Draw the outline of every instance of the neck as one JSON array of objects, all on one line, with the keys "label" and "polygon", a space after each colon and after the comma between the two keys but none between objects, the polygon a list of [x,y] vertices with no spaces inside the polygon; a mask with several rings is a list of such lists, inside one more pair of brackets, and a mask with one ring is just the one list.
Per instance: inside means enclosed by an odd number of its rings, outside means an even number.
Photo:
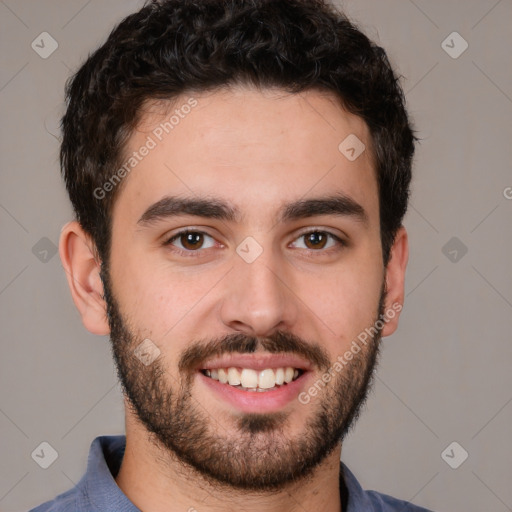
[{"label": "neck", "polygon": [[296,512],[307,510],[321,510],[325,512],[341,512],[339,485],[340,459],[340,449],[336,449],[317,467],[313,473],[302,481],[291,484],[280,490],[272,492],[260,492],[235,489],[208,481],[194,469],[178,460],[174,454],[164,452],[149,440],[149,435],[142,425],[127,416],[126,425],[126,448],[120,470],[116,478],[116,483],[133,504],[141,510],[153,512],[226,512],[243,510],[247,512]]}]

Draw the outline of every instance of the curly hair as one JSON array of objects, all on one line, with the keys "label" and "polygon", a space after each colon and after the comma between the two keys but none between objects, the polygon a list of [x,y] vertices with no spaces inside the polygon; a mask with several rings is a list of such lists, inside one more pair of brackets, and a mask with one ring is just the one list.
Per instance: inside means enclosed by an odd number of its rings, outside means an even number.
[{"label": "curly hair", "polygon": [[279,88],[292,94],[316,88],[334,93],[346,110],[362,118],[369,128],[379,192],[380,226],[384,264],[388,262],[393,241],[407,209],[415,137],[406,111],[403,91],[383,49],[371,41],[341,12],[325,0],[154,0],[122,21],[113,29],[105,43],[95,51],[66,83],[66,111],[61,122],[63,135],[60,156],[61,168],[77,220],[94,242],[97,253],[103,262],[108,261],[111,241],[112,207],[121,186],[100,199],[94,192],[105,183],[120,165],[124,146],[140,120],[144,103],[150,100],[171,100],[185,93],[209,91],[233,85],[250,85],[260,88]]}]

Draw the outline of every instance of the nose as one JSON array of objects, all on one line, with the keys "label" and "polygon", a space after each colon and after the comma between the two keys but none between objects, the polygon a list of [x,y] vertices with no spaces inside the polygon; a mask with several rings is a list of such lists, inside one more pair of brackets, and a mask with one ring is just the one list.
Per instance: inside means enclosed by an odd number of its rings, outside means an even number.
[{"label": "nose", "polygon": [[254,261],[249,262],[236,255],[233,270],[229,273],[228,282],[220,311],[222,322],[231,329],[253,336],[265,337],[270,335],[277,330],[288,330],[297,322],[300,301],[293,291],[291,276],[286,273],[284,264],[278,262],[277,258],[270,249],[263,251]]}]

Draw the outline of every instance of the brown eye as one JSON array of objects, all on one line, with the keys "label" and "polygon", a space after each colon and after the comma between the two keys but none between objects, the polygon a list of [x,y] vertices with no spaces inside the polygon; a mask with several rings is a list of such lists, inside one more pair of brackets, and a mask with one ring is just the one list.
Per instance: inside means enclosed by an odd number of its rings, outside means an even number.
[{"label": "brown eye", "polygon": [[297,248],[304,249],[316,252],[327,252],[331,249],[339,248],[346,246],[345,242],[337,236],[329,232],[320,230],[315,230],[301,234],[294,242],[293,245]]},{"label": "brown eye", "polygon": [[180,235],[179,239],[182,245],[185,249],[192,250],[200,248],[204,242],[204,237],[202,233],[194,232],[186,233]]},{"label": "brown eye", "polygon": [[328,234],[323,232],[315,231],[304,235],[305,243],[308,248],[313,249],[320,249],[324,248],[327,242]]},{"label": "brown eye", "polygon": [[200,231],[185,230],[176,234],[167,241],[164,245],[173,246],[178,250],[185,252],[199,252],[199,249],[204,249],[213,247],[215,244],[214,239],[209,235]]}]

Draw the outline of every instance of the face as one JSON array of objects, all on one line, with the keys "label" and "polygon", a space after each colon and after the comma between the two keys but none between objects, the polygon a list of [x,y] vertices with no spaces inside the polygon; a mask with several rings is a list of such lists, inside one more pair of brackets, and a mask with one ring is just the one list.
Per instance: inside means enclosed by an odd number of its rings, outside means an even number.
[{"label": "face", "polygon": [[[298,95],[241,88],[193,96],[194,108],[181,108],[193,104],[189,96],[178,99],[168,113],[151,106],[127,145],[127,155],[155,144],[127,175],[114,205],[111,257],[103,275],[113,349],[119,375],[130,403],[130,413],[146,428],[155,444],[194,468],[210,481],[246,489],[274,489],[308,474],[338,446],[364,400],[378,351],[380,329],[363,344],[357,337],[374,325],[387,306],[379,224],[379,200],[367,126],[361,119],[344,111],[330,95],[313,91]],[[355,135],[367,148],[357,159],[348,159],[337,147],[350,135]],[[176,110],[180,112],[167,132],[161,127]]]}]

